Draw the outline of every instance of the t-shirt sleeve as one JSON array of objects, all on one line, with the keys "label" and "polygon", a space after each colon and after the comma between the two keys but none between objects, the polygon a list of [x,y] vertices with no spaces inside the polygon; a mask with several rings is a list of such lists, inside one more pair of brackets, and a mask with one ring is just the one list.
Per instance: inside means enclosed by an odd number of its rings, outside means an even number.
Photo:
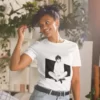
[{"label": "t-shirt sleeve", "polygon": [[73,57],[72,66],[74,67],[79,66],[80,68],[81,64],[81,61],[79,49],[77,44],[76,43],[75,48],[73,53]]},{"label": "t-shirt sleeve", "polygon": [[35,59],[37,54],[35,48],[34,43],[33,45],[29,46],[29,48],[24,51],[24,54],[26,54],[31,57],[32,61],[33,60]]}]

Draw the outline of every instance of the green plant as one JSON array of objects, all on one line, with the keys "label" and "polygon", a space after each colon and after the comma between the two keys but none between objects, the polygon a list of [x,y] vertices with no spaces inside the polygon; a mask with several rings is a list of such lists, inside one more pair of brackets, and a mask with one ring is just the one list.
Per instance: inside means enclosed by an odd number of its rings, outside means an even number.
[{"label": "green plant", "polygon": [[[32,26],[31,23],[32,17],[36,12],[38,9],[37,2],[33,1],[35,2],[26,2],[26,4],[23,4],[22,7],[16,10],[15,11],[10,3],[11,9],[12,10],[8,13],[9,14],[5,13],[6,7],[3,5],[0,6],[0,37],[4,38],[7,37],[7,38],[13,36],[17,35],[16,34],[16,29],[20,26],[24,24],[25,24],[27,25],[29,30],[31,31]],[[23,13],[21,12],[20,11],[20,10],[24,10]],[[11,17],[14,16],[13,18]]]},{"label": "green plant", "polygon": [[[84,39],[89,32],[88,25],[88,17],[87,13],[83,7],[82,7],[80,2],[79,1],[75,1],[73,0],[72,3],[73,8],[72,13],[70,13],[67,15],[63,14],[61,20],[61,29],[64,29],[65,30],[65,34],[68,39],[74,42],[78,43],[79,47],[82,47]],[[62,10],[65,14],[66,9],[64,8]]]},{"label": "green plant", "polygon": [[[33,2],[27,2],[20,7],[19,9],[15,10],[13,8],[11,3],[10,2],[11,10],[8,15],[5,11],[6,7],[4,5],[0,5],[0,37],[6,37],[15,36],[16,34],[16,29],[20,26],[24,24],[26,24],[28,27],[29,31],[31,31],[32,27],[31,21],[32,23],[32,18],[36,12],[37,12],[40,7],[37,3],[44,0],[36,0]],[[75,1],[73,0],[72,4],[73,6],[73,10],[71,14],[70,12],[67,16],[65,13],[67,9],[67,8],[66,4],[59,3],[57,0],[51,0],[51,2],[59,8],[62,13],[60,18],[61,20],[60,30],[65,30],[65,33],[66,37],[70,37],[70,36],[73,38],[67,38],[70,40],[76,42],[83,37],[81,36],[88,33],[88,19],[87,14],[86,14],[84,9],[81,7],[81,3],[79,1]],[[75,32],[75,28],[77,32],[78,33],[73,32],[73,28]],[[23,10],[23,12],[20,12],[20,10]],[[13,18],[11,17],[14,16]]]},{"label": "green plant", "polygon": [[[93,100],[93,96],[95,95],[95,89],[93,87],[91,90],[85,97],[90,100]],[[100,98],[96,99],[99,100],[100,100]]]},{"label": "green plant", "polygon": [[[0,49],[3,50],[4,53],[5,51],[7,56],[6,57],[4,56],[2,56],[4,54],[1,54],[0,63],[0,72],[2,73],[4,70],[7,64],[8,65],[9,65],[10,59],[10,50],[6,50],[7,45],[6,45],[8,41],[9,43],[9,37],[15,37],[16,35],[17,28],[24,24],[25,24],[29,27],[28,28],[30,32],[32,28],[32,26],[31,22],[32,18],[39,8],[36,1],[32,2],[27,2],[20,7],[19,9],[15,10],[13,8],[11,3],[9,2],[7,2],[11,4],[10,5],[11,9],[9,13],[4,12],[6,11],[6,6],[4,5],[0,5],[0,39],[1,37],[0,44],[1,48]],[[19,11],[22,10],[23,10],[23,13]],[[2,2],[4,2],[3,0]]]},{"label": "green plant", "polygon": [[[5,68],[6,68],[7,65],[9,65],[10,59],[10,50],[5,49],[7,48],[7,42],[9,42],[9,37],[15,37],[16,35],[17,28],[22,25],[25,24],[28,26],[29,31],[31,31],[32,27],[31,23],[30,25],[32,18],[32,17],[38,9],[37,4],[37,2],[26,2],[26,4],[23,4],[22,7],[16,10],[14,10],[11,3],[9,2],[11,7],[11,11],[8,13],[4,12],[6,11],[6,6],[4,5],[0,5],[0,49],[4,52],[6,53],[6,57],[2,55],[4,54],[2,53],[0,54],[1,58],[0,56],[0,73],[3,73]],[[24,13],[21,13],[20,10],[24,10]],[[4,2],[3,0],[2,2]]]},{"label": "green plant", "polygon": [[7,39],[3,38],[1,39],[0,40],[0,48],[2,52],[0,55],[0,73],[4,73],[5,71],[6,66],[8,66],[10,62],[10,53],[9,42],[11,42]]}]

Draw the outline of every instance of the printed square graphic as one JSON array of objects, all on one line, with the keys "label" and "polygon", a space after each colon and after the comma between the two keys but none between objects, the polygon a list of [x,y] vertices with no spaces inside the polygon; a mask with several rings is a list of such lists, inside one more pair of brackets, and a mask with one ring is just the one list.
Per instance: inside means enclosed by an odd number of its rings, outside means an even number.
[{"label": "printed square graphic", "polygon": [[71,75],[71,69],[69,65],[65,64],[61,61],[61,56],[57,55],[55,58],[55,61],[50,59],[45,59],[45,78],[51,79],[56,81],[55,82],[61,81],[60,82],[62,83],[65,79]]}]

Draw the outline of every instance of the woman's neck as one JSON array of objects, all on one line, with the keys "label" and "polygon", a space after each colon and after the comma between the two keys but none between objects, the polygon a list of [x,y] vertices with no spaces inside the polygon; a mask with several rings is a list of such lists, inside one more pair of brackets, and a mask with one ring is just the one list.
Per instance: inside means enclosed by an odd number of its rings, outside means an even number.
[{"label": "woman's neck", "polygon": [[48,38],[49,41],[56,43],[60,43],[64,41],[60,36],[58,32],[57,36],[51,37]]}]

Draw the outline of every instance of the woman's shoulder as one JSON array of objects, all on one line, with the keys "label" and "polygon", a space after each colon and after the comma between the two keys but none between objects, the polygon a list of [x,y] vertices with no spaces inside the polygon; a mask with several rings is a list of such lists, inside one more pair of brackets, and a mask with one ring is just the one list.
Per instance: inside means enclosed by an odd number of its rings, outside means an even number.
[{"label": "woman's shoulder", "polygon": [[77,44],[78,43],[65,39],[64,39],[66,44],[68,44],[72,46],[75,46],[76,48]]},{"label": "woman's shoulder", "polygon": [[44,43],[45,41],[45,39],[41,40],[39,40],[31,42],[31,46],[38,46]]}]

